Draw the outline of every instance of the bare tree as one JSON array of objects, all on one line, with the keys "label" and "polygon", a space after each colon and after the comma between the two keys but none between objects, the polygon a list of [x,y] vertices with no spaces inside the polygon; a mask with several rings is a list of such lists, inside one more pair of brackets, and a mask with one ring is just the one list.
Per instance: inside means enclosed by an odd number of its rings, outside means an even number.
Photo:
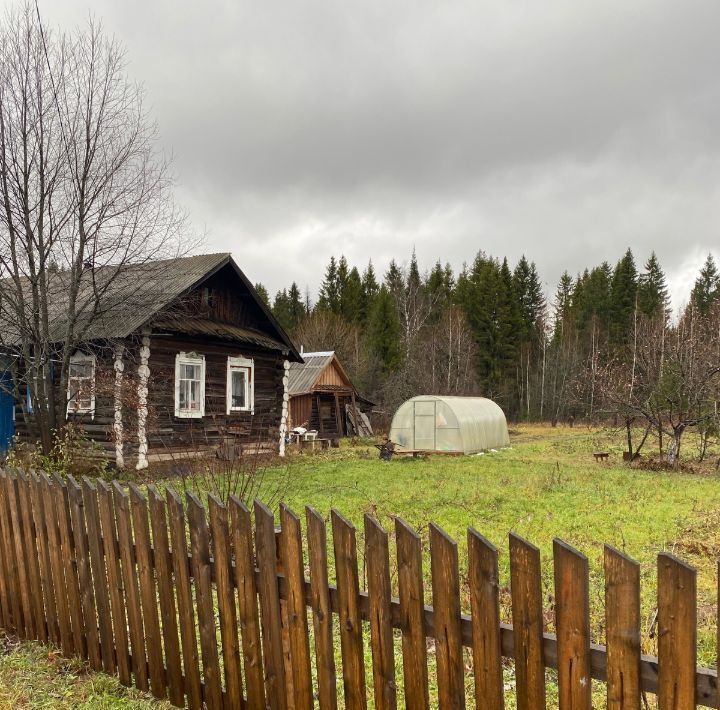
[{"label": "bare tree", "polygon": [[[66,416],[66,393],[71,355],[110,305],[105,297],[115,289],[126,264],[142,264],[177,251],[184,219],[173,202],[168,159],[159,151],[157,127],[146,112],[143,88],[126,77],[124,49],[94,22],[70,35],[55,34],[45,29],[34,6],[28,5],[8,12],[0,26],[0,189],[3,195],[0,216],[0,313],[4,325],[0,344],[12,370],[14,395],[26,406],[20,395],[20,382],[29,383],[34,417],[43,448],[49,450],[53,432],[63,426]],[[146,284],[125,283],[123,293],[128,297]]]},{"label": "bare tree", "polygon": [[[668,328],[665,318],[639,319],[633,346],[633,358],[625,360],[619,359],[604,368],[601,380],[606,410],[622,416],[627,428],[629,454],[633,456],[632,437],[631,427],[638,422],[645,423],[646,431],[653,430],[657,434],[662,452],[669,463],[678,466],[683,435],[691,427],[699,427],[701,435],[711,432],[716,420],[720,381],[719,337],[715,312],[703,317],[691,304],[674,328]],[[668,437],[669,443],[665,452],[662,447],[663,437]]]}]

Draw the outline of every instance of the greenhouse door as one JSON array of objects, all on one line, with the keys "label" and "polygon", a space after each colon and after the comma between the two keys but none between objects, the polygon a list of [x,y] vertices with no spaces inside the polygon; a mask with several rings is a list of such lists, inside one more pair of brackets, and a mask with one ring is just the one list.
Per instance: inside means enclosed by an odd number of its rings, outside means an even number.
[{"label": "greenhouse door", "polygon": [[414,406],[414,448],[424,450],[435,450],[436,446],[436,434],[435,430],[436,416],[436,401],[415,401]]}]

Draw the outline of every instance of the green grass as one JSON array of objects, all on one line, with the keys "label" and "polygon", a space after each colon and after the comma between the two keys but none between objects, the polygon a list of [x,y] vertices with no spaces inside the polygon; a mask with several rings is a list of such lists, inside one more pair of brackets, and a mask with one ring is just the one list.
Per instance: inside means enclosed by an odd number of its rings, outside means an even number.
[{"label": "green grass", "polygon": [[22,642],[6,637],[0,637],[0,706],[3,710],[36,708],[104,710],[161,710],[172,707],[166,703],[154,701],[139,691],[123,687],[117,679],[101,673],[91,673],[82,661],[64,659],[59,653],[37,643]]},{"label": "green grass", "polygon": [[[618,432],[526,426],[511,433],[511,448],[478,456],[380,460],[371,442],[315,454],[293,454],[281,465],[262,472],[264,499],[274,499],[278,489],[287,487],[284,501],[300,514],[310,504],[326,517],[334,506],[356,526],[361,562],[363,549],[363,514],[375,514],[387,531],[393,532],[393,516],[402,516],[423,537],[427,600],[430,604],[428,523],[435,522],[459,542],[463,610],[468,612],[466,533],[472,525],[500,549],[502,620],[510,621],[507,535],[512,529],[541,548],[547,629],[553,631],[552,540],[558,536],[588,556],[591,575],[591,623],[594,642],[604,643],[602,550],[604,542],[615,546],[641,563],[643,651],[655,654],[656,558],[660,551],[671,551],[698,568],[699,664],[712,667],[715,663],[716,587],[716,561],[720,554],[720,479],[711,465],[696,473],[642,470],[622,464],[623,436]],[[35,644],[0,644],[0,707],[132,708],[163,707],[102,674],[89,673],[83,664],[65,660]],[[513,708],[513,668],[506,662],[507,708]],[[554,672],[548,671],[548,707],[557,706]],[[369,637],[366,630],[366,675],[370,699],[372,680]],[[595,682],[593,707],[604,707],[604,685]],[[611,451],[607,464],[595,463],[591,452],[600,449]],[[396,657],[399,703],[402,707],[401,655],[398,647]],[[471,659],[468,653],[466,679],[470,698],[472,690]],[[341,667],[338,647],[338,692],[342,693]],[[689,436],[684,453],[690,455],[695,444]],[[391,545],[392,581],[397,583]],[[434,655],[430,652],[431,678]]]},{"label": "green grass", "polygon": [[[507,537],[509,530],[522,535],[542,550],[545,611],[550,612],[553,600],[552,541],[557,536],[589,556],[593,641],[604,643],[603,542],[616,547],[641,563],[643,652],[653,654],[657,651],[653,623],[656,604],[656,559],[659,552],[669,550],[698,568],[699,663],[711,667],[715,664],[716,593],[716,561],[720,553],[720,478],[710,466],[704,474],[642,470],[622,464],[623,436],[615,432],[531,426],[519,428],[513,435],[511,448],[479,456],[403,459],[381,462],[372,446],[349,447],[327,453],[294,455],[285,467],[270,472],[265,481],[268,495],[280,480],[291,479],[286,503],[299,512],[309,503],[325,516],[333,506],[356,525],[362,555],[363,513],[375,514],[388,532],[393,530],[393,516],[401,516],[422,535],[425,553],[425,576],[429,578],[428,523],[433,520],[458,541],[462,579],[467,568],[466,527],[473,526],[499,548],[503,618],[510,621]],[[591,452],[600,449],[611,451],[609,463],[596,463]],[[463,610],[469,611],[467,587],[462,588]],[[552,631],[552,613],[546,613],[548,631]],[[692,442],[689,436],[686,451],[690,456]]]}]

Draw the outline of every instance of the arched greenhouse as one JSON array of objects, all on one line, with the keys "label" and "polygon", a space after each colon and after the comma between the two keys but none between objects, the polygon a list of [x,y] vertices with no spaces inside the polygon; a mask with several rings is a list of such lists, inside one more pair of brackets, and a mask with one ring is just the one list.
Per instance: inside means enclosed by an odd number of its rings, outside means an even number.
[{"label": "arched greenhouse", "polygon": [[473,454],[484,450],[509,446],[509,435],[505,416],[501,408],[493,400],[477,397],[462,397],[421,395],[406,401],[398,409],[393,418],[389,437],[392,442],[408,449]]}]

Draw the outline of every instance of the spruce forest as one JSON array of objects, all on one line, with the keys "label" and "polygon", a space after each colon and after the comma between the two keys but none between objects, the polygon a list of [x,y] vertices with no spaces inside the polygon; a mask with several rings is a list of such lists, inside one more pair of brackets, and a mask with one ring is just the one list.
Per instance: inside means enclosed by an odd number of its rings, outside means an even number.
[{"label": "spruce forest", "polygon": [[[612,422],[626,428],[629,453],[637,452],[649,437],[676,458],[685,428],[697,426],[706,441],[717,430],[720,358],[720,276],[712,255],[708,256],[683,311],[672,315],[665,275],[655,253],[640,265],[629,248],[614,266],[606,262],[575,276],[564,272],[549,303],[545,297],[536,265],[523,256],[515,265],[481,252],[457,274],[438,261],[429,272],[421,272],[414,252],[406,267],[392,261],[385,275],[377,275],[371,261],[362,271],[342,257],[330,259],[316,304],[294,283],[277,293],[271,303],[274,315],[304,350],[335,350],[361,391],[376,403],[378,411],[388,419],[401,401],[421,393],[487,396],[500,403],[510,421]],[[262,297],[269,299],[266,290],[258,283]]]}]

